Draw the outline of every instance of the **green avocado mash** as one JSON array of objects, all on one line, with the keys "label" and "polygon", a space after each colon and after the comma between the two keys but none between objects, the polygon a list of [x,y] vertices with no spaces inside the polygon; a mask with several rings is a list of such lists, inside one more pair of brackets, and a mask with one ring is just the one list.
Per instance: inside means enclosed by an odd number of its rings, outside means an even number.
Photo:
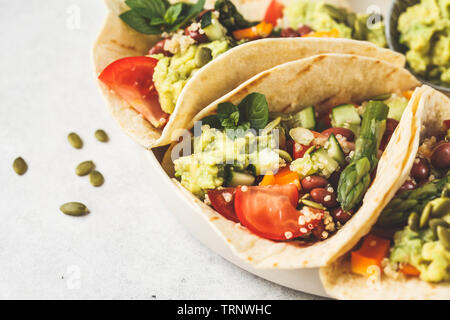
[{"label": "green avocado mash", "polygon": [[172,113],[183,88],[196,71],[204,65],[195,58],[201,48],[209,48],[211,51],[211,57],[214,59],[221,54],[229,49],[230,47],[228,40],[224,39],[210,42],[205,44],[197,45],[191,45],[186,51],[178,53],[171,57],[166,57],[162,55],[153,56],[159,60],[159,61],[155,68],[153,77],[154,83],[159,95],[159,100],[162,110],[167,113]]},{"label": "green avocado mash", "polygon": [[315,31],[323,31],[327,32],[336,29],[339,31],[339,37],[360,40],[366,40],[374,43],[385,48],[387,44],[384,31],[385,27],[383,21],[375,22],[369,29],[367,21],[371,15],[365,14],[356,14],[344,8],[340,8],[327,4],[323,1],[299,0],[292,0],[285,8],[284,13],[288,20],[290,27],[295,29],[302,25],[307,25]]},{"label": "green avocado mash", "polygon": [[400,33],[400,43],[406,45],[408,49],[406,56],[408,62],[413,71],[432,80],[436,80],[448,85],[450,85],[450,0],[421,0],[420,3],[410,7],[399,17],[398,26],[398,30]]},{"label": "green avocado mash", "polygon": [[430,229],[421,230],[418,232],[412,231],[408,226],[406,228],[396,233],[393,239],[395,243],[390,256],[390,263],[410,264],[420,271],[420,278],[425,281],[432,282],[450,281],[450,252],[444,248],[442,244],[434,238],[433,233]]},{"label": "green avocado mash", "polygon": [[203,198],[207,189],[214,189],[224,185],[226,178],[227,166],[237,171],[242,171],[252,164],[255,168],[256,174],[259,175],[269,170],[277,171],[279,165],[280,159],[278,154],[275,150],[277,142],[272,134],[257,136],[250,131],[243,136],[232,139],[228,136],[226,132],[204,125],[200,136],[194,137],[193,153],[191,155],[182,157],[174,161],[175,169],[175,176],[180,179],[183,186],[197,196]]}]

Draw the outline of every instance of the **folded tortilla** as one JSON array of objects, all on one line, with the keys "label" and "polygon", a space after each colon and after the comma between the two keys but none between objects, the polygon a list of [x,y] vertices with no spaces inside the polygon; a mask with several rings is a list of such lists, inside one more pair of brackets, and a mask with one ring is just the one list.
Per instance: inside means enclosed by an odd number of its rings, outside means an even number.
[{"label": "folded tortilla", "polygon": [[[168,144],[177,139],[177,129],[187,128],[193,117],[204,108],[253,76],[263,71],[283,63],[322,53],[345,53],[371,57],[385,61],[401,68],[406,64],[404,56],[389,50],[377,47],[372,43],[343,39],[303,38],[279,38],[254,41],[236,47],[226,52],[202,68],[188,81],[179,98],[174,111],[167,125],[162,129],[155,128],[127,103],[105,85],[99,81],[100,90],[105,98],[109,109],[112,115],[117,121],[122,129],[141,145],[147,148],[151,148]],[[119,14],[128,9],[123,0],[106,0],[109,11],[105,24],[94,46],[93,57],[96,75],[100,74],[107,65],[123,57],[146,55],[148,51],[159,39],[155,36],[147,36],[136,32],[120,20]],[[269,0],[241,0],[236,2],[242,13],[254,19],[261,19]],[[255,11],[255,6],[264,10]],[[331,1],[336,4],[342,1]]]},{"label": "folded tortilla", "polygon": [[[366,101],[372,97],[388,93],[401,93],[416,87],[420,84],[407,70],[373,58],[342,54],[322,54],[280,65],[258,74],[203,110],[195,119],[201,121],[205,116],[216,113],[218,103],[225,102],[239,103],[249,93],[258,92],[266,96],[270,111],[275,112],[297,112],[313,104],[319,113],[326,111],[342,103]],[[379,165],[387,170],[380,172],[366,194],[360,209],[337,233],[325,241],[321,241],[307,247],[301,247],[296,241],[276,242],[262,238],[252,233],[244,227],[225,218],[184,189],[178,181],[173,179],[180,188],[182,195],[196,212],[207,220],[239,257],[256,267],[288,269],[325,266],[356,245],[360,237],[361,230],[368,231],[367,226],[374,223],[383,205],[389,201],[393,194],[391,190],[400,167],[390,161],[398,156],[395,149],[391,147],[384,154]],[[163,160],[162,164],[168,174],[173,173],[170,148]],[[410,106],[416,100],[417,94],[411,99]],[[380,202],[369,200],[378,198]]]},{"label": "folded tortilla", "polygon": [[[402,276],[397,280],[383,275],[374,281],[351,272],[350,257],[346,254],[334,263],[320,270],[320,276],[325,289],[330,296],[341,299],[450,299],[450,282],[434,284],[423,281],[417,278]],[[396,149],[397,158],[393,158],[397,168],[399,177],[395,183],[392,191],[394,194],[407,179],[415,160],[420,144],[425,138],[439,134],[442,129],[443,121],[450,118],[450,99],[441,93],[426,86],[416,90],[420,100],[413,103],[405,110],[405,114],[392,138],[388,149]],[[360,239],[369,232],[373,223],[364,228],[357,231],[357,235]],[[387,168],[379,168],[378,177],[386,177],[389,175],[379,171]],[[381,210],[377,210],[373,217],[377,218]],[[390,150],[386,151],[386,156],[391,156]],[[384,201],[381,209],[386,205]]]}]

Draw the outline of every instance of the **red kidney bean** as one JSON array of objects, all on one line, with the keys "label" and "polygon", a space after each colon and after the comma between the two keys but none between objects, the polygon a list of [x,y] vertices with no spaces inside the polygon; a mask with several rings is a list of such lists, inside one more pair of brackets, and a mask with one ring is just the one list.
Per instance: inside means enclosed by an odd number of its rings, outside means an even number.
[{"label": "red kidney bean", "polygon": [[394,119],[388,118],[386,122],[386,129],[384,134],[380,145],[380,149],[384,151],[388,144],[392,135],[399,123],[398,121]]},{"label": "red kidney bean", "polygon": [[317,240],[324,240],[322,235],[325,230],[325,226],[322,220],[317,227],[312,230],[312,233]]},{"label": "red kidney bean", "polygon": [[411,171],[410,175],[418,182],[428,179],[429,175],[430,175],[430,171],[428,163],[426,159],[418,158],[420,159],[416,159],[411,170]]},{"label": "red kidney bean", "polygon": [[413,181],[409,180],[407,180],[399,189],[397,192],[397,194],[399,194],[409,190],[412,190],[417,188],[417,186]]},{"label": "red kidney bean", "polygon": [[329,180],[332,187],[336,190],[338,186],[340,177],[342,171],[335,171],[331,176]]},{"label": "red kidney bean", "polygon": [[303,36],[308,34],[312,32],[313,32],[313,28],[312,30],[309,26],[305,25],[300,26],[297,30],[297,31],[301,37],[302,36]]},{"label": "red kidney bean", "polygon": [[189,26],[185,28],[184,33],[186,35],[190,37],[198,43],[204,43],[210,41],[205,33],[200,33],[200,29],[198,30],[192,31],[194,30],[190,30],[190,26]]},{"label": "red kidney bean", "polygon": [[345,128],[330,128],[322,132],[322,134],[328,137],[332,134],[336,135],[334,136],[340,135],[346,138],[348,142],[349,141],[354,141],[355,136],[353,132],[349,129]]},{"label": "red kidney bean", "polygon": [[169,52],[164,49],[164,45],[167,39],[165,39],[158,41],[149,51],[148,55],[158,54],[162,54],[166,56],[172,56],[172,53]]},{"label": "red kidney bean", "polygon": [[433,151],[431,157],[431,162],[434,167],[438,169],[445,170],[449,168],[450,168],[450,142],[446,142],[446,143],[439,144]]},{"label": "red kidney bean", "polygon": [[320,176],[313,175],[311,176],[305,177],[305,178],[301,180],[301,184],[304,190],[308,192],[316,188],[325,188],[329,183],[326,179]]},{"label": "red kidney bean", "polygon": [[339,223],[344,224],[352,217],[353,213],[353,209],[348,212],[345,211],[341,208],[339,207],[332,210],[331,209],[331,214],[333,218],[336,222],[341,222]]},{"label": "red kidney bean", "polygon": [[311,190],[310,194],[312,199],[316,202],[321,204],[326,207],[331,208],[336,206],[337,204],[336,196],[334,192],[330,192],[325,188],[316,188],[312,190]]},{"label": "red kidney bean", "polygon": [[282,29],[281,32],[281,37],[299,37],[300,35],[297,31],[291,28],[286,28],[288,29]]}]

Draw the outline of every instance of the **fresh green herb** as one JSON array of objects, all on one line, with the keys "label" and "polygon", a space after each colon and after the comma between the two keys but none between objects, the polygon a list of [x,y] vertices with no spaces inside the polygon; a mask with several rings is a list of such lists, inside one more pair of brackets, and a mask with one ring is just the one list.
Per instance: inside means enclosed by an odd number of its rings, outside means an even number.
[{"label": "fresh green herb", "polygon": [[230,33],[236,30],[251,27],[259,22],[250,22],[243,17],[238,11],[235,5],[229,0],[218,0],[215,4],[215,8],[219,13],[219,21]]},{"label": "fresh green herb", "polygon": [[140,33],[147,34],[160,34],[164,32],[173,32],[184,26],[196,17],[203,9],[206,0],[200,0],[195,4],[191,4],[183,2],[179,2],[172,5],[166,0],[126,0],[125,2],[128,6],[131,9],[120,15],[120,18],[133,29]]},{"label": "fresh green herb", "polygon": [[243,132],[247,131],[251,128],[256,130],[265,128],[269,121],[269,115],[268,104],[265,96],[259,93],[252,93],[242,100],[238,106],[236,106],[230,102],[220,103],[217,109],[217,114],[206,117],[201,121],[204,125],[206,124],[213,128],[220,129],[225,129],[227,133],[230,137],[235,137],[238,135],[228,134],[230,131],[240,131],[239,135]]},{"label": "fresh green herb", "polygon": [[264,129],[269,121],[269,115],[268,104],[266,98],[263,94],[257,93],[251,93],[245,98],[241,102],[238,107],[243,118],[242,120],[250,123],[251,128],[256,129]]}]

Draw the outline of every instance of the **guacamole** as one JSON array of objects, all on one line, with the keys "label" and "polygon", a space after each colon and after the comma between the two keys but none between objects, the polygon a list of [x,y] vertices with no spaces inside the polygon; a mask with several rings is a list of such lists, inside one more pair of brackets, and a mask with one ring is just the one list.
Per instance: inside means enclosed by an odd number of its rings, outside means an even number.
[{"label": "guacamole", "polygon": [[160,55],[153,56],[160,60],[155,68],[153,79],[154,83],[159,95],[159,101],[164,112],[171,114],[182,91],[188,80],[192,77],[194,73],[204,65],[204,61],[199,60],[200,49],[205,48],[210,49],[210,58],[214,59],[222,53],[228,50],[230,47],[229,41],[225,39],[221,40],[216,40],[205,44],[197,45],[190,45],[187,50],[178,53],[171,57]]},{"label": "guacamole", "polygon": [[420,271],[420,278],[425,281],[432,282],[450,281],[450,252],[438,241],[434,237],[433,232],[429,229],[421,230],[417,232],[413,231],[408,227],[406,228],[396,233],[394,237],[395,243],[390,256],[390,262],[397,264],[410,264]]},{"label": "guacamole", "polygon": [[243,136],[233,139],[224,131],[212,128],[208,125],[204,125],[200,136],[194,137],[193,153],[191,155],[182,157],[174,161],[175,169],[175,176],[181,180],[181,184],[187,189],[200,198],[204,198],[205,192],[209,189],[213,189],[223,186],[225,183],[227,171],[231,170],[242,171],[251,164],[255,167],[255,173],[259,175],[269,170],[276,171],[279,165],[280,159],[278,154],[275,150],[276,144],[276,140],[272,134],[267,135],[257,136],[250,131]]},{"label": "guacamole", "polygon": [[450,86],[450,0],[421,0],[419,4],[409,7],[406,11],[400,15],[398,23],[398,30],[400,33],[400,43],[408,47],[406,57],[409,65],[413,71],[425,77],[442,83],[443,85]]},{"label": "guacamole", "polygon": [[302,25],[306,25],[317,31],[330,31],[336,28],[339,32],[339,37],[352,39],[369,41],[381,47],[387,47],[385,35],[385,26],[382,21],[376,22],[369,28],[368,25],[369,14],[356,14],[344,8],[335,7],[322,1],[300,0],[293,0],[285,7],[284,14],[288,19],[290,27],[295,29]]}]

